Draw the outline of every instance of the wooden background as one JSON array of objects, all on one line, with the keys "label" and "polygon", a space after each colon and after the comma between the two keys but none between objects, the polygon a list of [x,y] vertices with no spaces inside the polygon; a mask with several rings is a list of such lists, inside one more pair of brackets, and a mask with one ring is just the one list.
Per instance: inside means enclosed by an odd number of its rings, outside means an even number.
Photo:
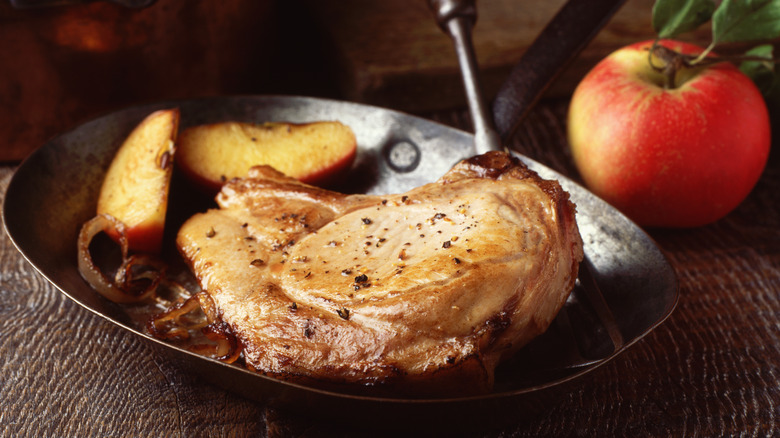
[{"label": "wooden background", "polygon": [[[362,0],[308,0],[314,24],[322,29],[325,40],[323,51],[333,63],[334,76],[346,99],[409,111],[428,111],[458,107],[464,100],[463,86],[451,40],[437,26],[425,0],[366,1]],[[493,96],[512,68],[548,22],[566,0],[487,0],[477,2],[477,21],[473,31],[473,41],[479,65],[485,95],[489,98]],[[586,72],[602,58],[621,46],[656,37],[651,24],[652,7],[656,0],[628,0],[596,37],[548,89],[547,97],[568,96]],[[705,26],[680,38],[706,46],[709,42],[709,28]]]},{"label": "wooden background", "polygon": [[[649,230],[676,269],[680,285],[680,304],[667,321],[613,361],[579,380],[560,401],[534,417],[513,408],[500,413],[505,424],[480,423],[468,434],[476,437],[641,436],[778,436],[780,430],[780,163],[775,149],[770,164],[750,197],[728,217],[714,224],[692,230]],[[70,301],[34,272],[3,234],[0,242],[0,435],[5,437],[74,436],[274,436],[308,437],[398,435],[380,423],[370,430],[313,420],[304,413],[271,409],[203,382],[170,362],[168,357]],[[543,101],[520,129],[512,146],[564,173],[574,175],[564,140],[566,100]],[[431,113],[430,117],[455,126],[467,126],[468,118],[462,110]],[[0,167],[0,193],[4,193],[13,171],[13,165]]]},{"label": "wooden background", "polygon": [[[0,5],[0,162],[20,159],[52,137],[98,115],[135,104],[161,100],[225,94],[294,94],[332,97],[414,112],[453,108],[465,101],[452,42],[437,26],[425,0],[366,1],[362,0],[159,0],[149,8],[137,10],[102,1],[49,9],[14,10],[7,1]],[[516,62],[564,0],[487,0],[478,2],[478,20],[473,34],[487,96],[491,97]],[[649,16],[654,0],[629,0],[548,92],[553,96],[566,96],[591,66],[618,46],[653,37]],[[688,38],[706,44],[706,29]]]}]

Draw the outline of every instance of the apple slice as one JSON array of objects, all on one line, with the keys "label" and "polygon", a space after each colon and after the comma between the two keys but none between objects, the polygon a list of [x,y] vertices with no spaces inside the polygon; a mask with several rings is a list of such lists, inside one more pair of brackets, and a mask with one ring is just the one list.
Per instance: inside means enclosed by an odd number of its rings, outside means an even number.
[{"label": "apple slice", "polygon": [[313,185],[328,184],[342,171],[350,167],[356,155],[356,137],[349,127],[339,122],[329,121],[320,121],[305,124],[275,123],[254,124],[239,122],[225,122],[191,127],[182,131],[179,139],[176,161],[178,168],[194,183],[208,192],[215,192],[229,179],[246,175],[251,167],[262,164],[270,166],[287,175]]},{"label": "apple slice", "polygon": [[[125,224],[128,243],[130,249],[143,252],[157,253],[161,249],[168,199],[176,137],[178,132],[179,116],[179,109],[168,109],[155,112],[146,117],[129,135],[116,153],[103,182],[98,200],[97,213],[111,215]],[[119,236],[110,236],[116,240]]]}]

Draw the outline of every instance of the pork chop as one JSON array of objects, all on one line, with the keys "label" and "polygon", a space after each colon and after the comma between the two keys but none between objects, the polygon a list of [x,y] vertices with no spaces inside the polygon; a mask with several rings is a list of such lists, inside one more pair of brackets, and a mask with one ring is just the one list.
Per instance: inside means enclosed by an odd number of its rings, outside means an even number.
[{"label": "pork chop", "polygon": [[259,372],[286,379],[351,383],[423,392],[471,393],[489,390],[497,363],[546,330],[572,290],[582,256],[582,244],[569,196],[556,181],[543,180],[520,161],[504,152],[492,152],[463,161],[437,181],[401,194],[383,196],[345,195],[306,185],[267,167],[255,167],[248,177],[229,181],[216,198],[219,208],[195,215],[184,224],[176,238],[179,250],[244,347],[245,364]]}]

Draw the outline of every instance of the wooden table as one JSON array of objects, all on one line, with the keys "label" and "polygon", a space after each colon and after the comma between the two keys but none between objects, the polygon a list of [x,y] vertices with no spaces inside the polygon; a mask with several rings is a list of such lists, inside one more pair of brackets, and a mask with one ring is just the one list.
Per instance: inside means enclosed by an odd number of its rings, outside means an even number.
[{"label": "wooden table", "polygon": [[[485,424],[473,432],[473,436],[780,436],[780,162],[776,149],[764,174],[751,196],[727,218],[709,226],[688,230],[649,230],[673,265],[680,282],[680,301],[676,310],[666,322],[613,361],[580,379],[562,399],[548,410],[529,419],[518,420],[520,412],[506,411],[507,425]],[[0,436],[29,436],[361,436],[376,432],[318,422],[299,413],[271,409],[210,385],[170,363],[166,355],[68,300],[31,268],[2,233],[0,247]],[[515,137],[513,147],[566,174],[575,175],[565,148],[565,100],[544,102],[536,109]],[[467,128],[468,119],[461,110],[427,115],[444,123]],[[4,194],[14,170],[14,163],[0,166],[0,192]]]}]

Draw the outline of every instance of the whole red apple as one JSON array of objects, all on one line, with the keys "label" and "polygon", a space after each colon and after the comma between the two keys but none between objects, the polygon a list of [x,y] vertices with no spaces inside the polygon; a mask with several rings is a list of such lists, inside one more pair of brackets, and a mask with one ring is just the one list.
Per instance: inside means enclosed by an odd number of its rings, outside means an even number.
[{"label": "whole red apple", "polygon": [[[665,76],[649,64],[651,40],[619,49],[597,64],[580,83],[573,94],[568,115],[568,137],[575,163],[587,187],[642,226],[693,227],[716,221],[737,207],[754,187],[767,162],[770,145],[770,123],[764,99],[752,81],[732,64],[723,62],[706,67],[684,68],[677,70],[672,87],[665,86]],[[661,40],[660,45],[684,54],[701,54],[703,49],[690,44]],[[661,59],[653,59],[653,65],[661,65]]]}]

